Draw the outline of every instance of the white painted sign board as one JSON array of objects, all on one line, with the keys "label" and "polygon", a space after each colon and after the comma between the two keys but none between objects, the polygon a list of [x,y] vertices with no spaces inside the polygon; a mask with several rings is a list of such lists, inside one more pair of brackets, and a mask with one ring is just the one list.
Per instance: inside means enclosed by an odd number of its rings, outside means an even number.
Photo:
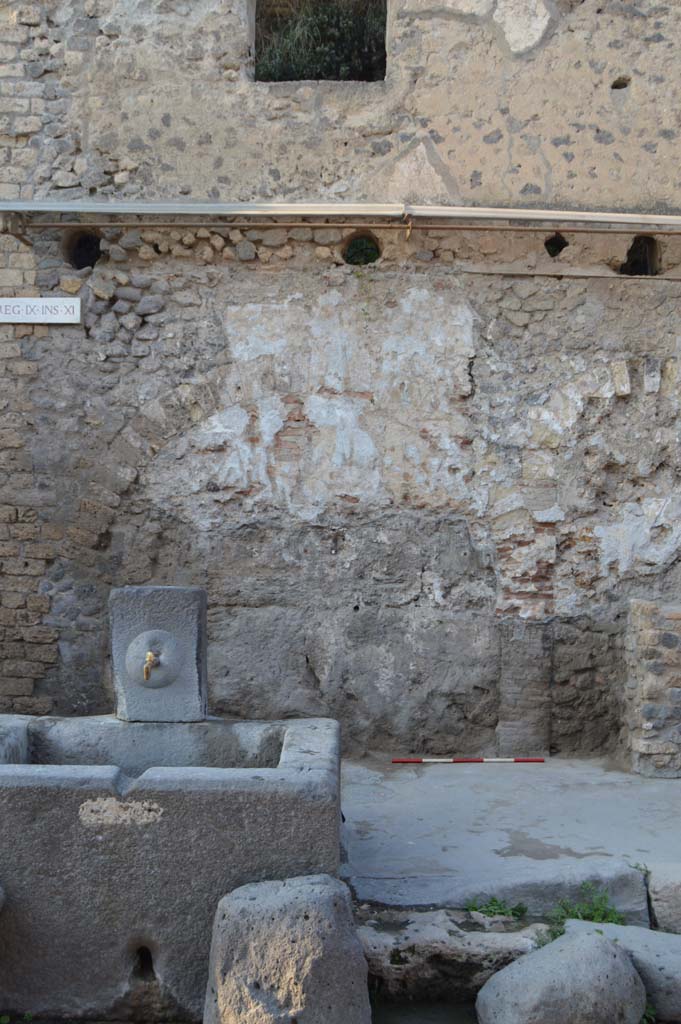
[{"label": "white painted sign board", "polygon": [[0,297],[0,323],[37,324],[76,324],[81,322],[81,298],[51,297],[38,297],[28,298],[24,297],[8,298]]}]

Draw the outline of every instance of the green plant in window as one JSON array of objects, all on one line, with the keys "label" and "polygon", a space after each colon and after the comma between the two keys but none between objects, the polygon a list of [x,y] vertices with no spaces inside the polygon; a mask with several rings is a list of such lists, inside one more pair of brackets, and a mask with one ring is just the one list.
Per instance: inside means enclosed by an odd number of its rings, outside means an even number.
[{"label": "green plant in window", "polygon": [[262,81],[337,80],[375,81],[385,78],[385,44],[386,0],[297,0],[284,16],[275,9],[271,15],[265,0],[260,0],[256,22],[256,79]]}]

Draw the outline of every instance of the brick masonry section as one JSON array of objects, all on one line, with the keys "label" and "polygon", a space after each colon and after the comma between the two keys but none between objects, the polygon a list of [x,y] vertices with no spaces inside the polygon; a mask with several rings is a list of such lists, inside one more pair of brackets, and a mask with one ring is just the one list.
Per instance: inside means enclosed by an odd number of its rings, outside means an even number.
[{"label": "brick masonry section", "polygon": [[633,769],[643,775],[676,778],[681,777],[681,605],[663,605],[655,602],[635,600],[631,602],[626,643],[627,680],[625,722]]}]

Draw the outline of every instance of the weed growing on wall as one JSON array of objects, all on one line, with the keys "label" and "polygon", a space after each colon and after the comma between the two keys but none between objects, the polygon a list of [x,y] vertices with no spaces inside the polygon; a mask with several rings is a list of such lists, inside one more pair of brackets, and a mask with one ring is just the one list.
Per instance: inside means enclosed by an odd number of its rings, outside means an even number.
[{"label": "weed growing on wall", "polygon": [[339,80],[375,81],[384,79],[386,62],[385,46],[386,0],[299,0],[284,14],[265,0],[259,0],[256,24],[256,79],[262,81]]}]

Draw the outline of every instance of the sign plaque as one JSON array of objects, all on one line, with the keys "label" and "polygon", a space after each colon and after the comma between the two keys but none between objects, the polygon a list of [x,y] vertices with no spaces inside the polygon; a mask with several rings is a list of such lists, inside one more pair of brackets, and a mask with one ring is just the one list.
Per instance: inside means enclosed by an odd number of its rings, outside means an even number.
[{"label": "sign plaque", "polygon": [[81,320],[81,298],[61,297],[0,297],[0,323],[29,324],[78,324]]}]

